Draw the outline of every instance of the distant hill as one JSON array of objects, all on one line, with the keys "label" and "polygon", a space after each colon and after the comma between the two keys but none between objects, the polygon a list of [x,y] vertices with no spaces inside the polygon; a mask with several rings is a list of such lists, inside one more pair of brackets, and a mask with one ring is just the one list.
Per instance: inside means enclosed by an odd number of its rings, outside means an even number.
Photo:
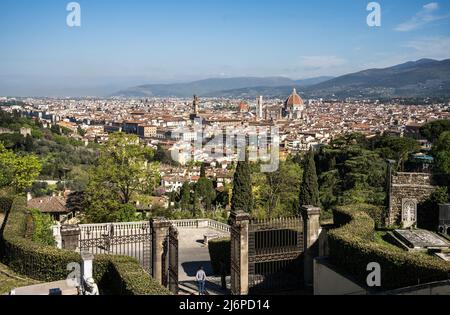
[{"label": "distant hill", "polygon": [[[252,77],[237,77],[235,78],[215,78],[186,83],[170,84],[160,84],[144,85],[130,88],[117,92],[112,96],[135,97],[190,97],[194,94],[201,96],[222,96],[229,93],[225,92],[243,89],[250,89],[255,91],[279,87],[290,87],[291,91],[293,86],[304,87],[308,87],[315,84],[323,82],[333,77],[322,77],[303,79],[295,81],[284,77],[268,77],[264,78]],[[266,93],[258,94],[259,95],[266,95]]]},{"label": "distant hill", "polygon": [[426,59],[422,59],[414,62],[409,62],[391,67],[382,69],[372,69],[346,75],[324,82],[305,88],[303,92],[310,97],[330,97],[334,96],[339,97],[413,97],[450,96],[450,59],[441,61]]},{"label": "distant hill", "polygon": [[320,76],[322,77],[318,77],[306,79],[297,80],[295,81],[297,85],[298,86],[305,87],[315,85],[324,82],[328,81],[334,78],[335,77],[327,76]]},{"label": "distant hill", "polygon": [[422,59],[417,61],[413,61],[383,69],[370,69],[338,77],[320,77],[295,81],[287,78],[281,77],[258,78],[254,77],[208,79],[189,83],[150,85],[145,85],[131,88],[118,92],[114,96],[137,97],[167,97],[171,96],[180,97],[189,97],[194,94],[207,97],[254,98],[260,95],[267,97],[276,97],[283,98],[290,94],[294,86],[306,98],[345,98],[350,97],[359,98],[422,97],[450,97],[450,59],[440,61],[429,59]]},{"label": "distant hill", "polygon": [[269,77],[265,78],[249,77],[240,77],[236,78],[214,78],[187,83],[169,84],[159,84],[145,85],[134,87],[115,93],[114,96],[135,97],[171,97],[189,97],[196,93],[198,96],[212,95],[216,92],[227,90],[239,89],[245,87],[256,87],[261,86],[274,87],[281,86],[296,85],[296,82],[290,79],[282,77]]}]

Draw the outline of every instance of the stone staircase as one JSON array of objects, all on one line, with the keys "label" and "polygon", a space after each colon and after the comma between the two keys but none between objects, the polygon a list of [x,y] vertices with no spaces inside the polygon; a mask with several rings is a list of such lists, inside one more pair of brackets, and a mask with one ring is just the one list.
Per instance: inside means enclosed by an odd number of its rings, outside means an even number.
[{"label": "stone staircase", "polygon": [[[206,295],[228,295],[230,294],[229,287],[229,281],[227,281],[227,290],[223,290],[220,285],[220,278],[209,278],[206,284],[206,290],[208,294]],[[197,284],[195,281],[180,281],[179,284],[179,295],[198,295],[198,291]]]}]

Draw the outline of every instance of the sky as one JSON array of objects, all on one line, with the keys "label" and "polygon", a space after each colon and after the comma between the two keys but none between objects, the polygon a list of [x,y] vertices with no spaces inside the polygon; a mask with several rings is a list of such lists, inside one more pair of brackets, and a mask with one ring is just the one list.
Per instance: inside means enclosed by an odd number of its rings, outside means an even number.
[{"label": "sky", "polygon": [[141,84],[183,82],[214,77],[256,76],[260,77],[281,76],[297,79],[321,76],[337,76],[370,68],[381,68],[420,58],[450,59],[450,1],[392,0],[377,1],[381,8],[381,27],[369,27],[367,21],[369,0],[127,0],[78,0],[81,10],[80,27],[68,27],[67,22],[67,5],[72,1],[62,0],[0,0],[0,96],[62,96],[105,95],[127,87]]}]

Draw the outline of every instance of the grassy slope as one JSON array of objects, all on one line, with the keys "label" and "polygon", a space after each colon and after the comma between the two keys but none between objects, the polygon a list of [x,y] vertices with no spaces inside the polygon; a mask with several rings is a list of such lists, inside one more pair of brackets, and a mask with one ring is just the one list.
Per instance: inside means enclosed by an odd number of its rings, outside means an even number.
[{"label": "grassy slope", "polygon": [[2,294],[9,293],[12,289],[25,286],[36,284],[38,283],[37,281],[20,276],[16,274],[10,270],[5,265],[1,264],[0,265],[0,295]]}]

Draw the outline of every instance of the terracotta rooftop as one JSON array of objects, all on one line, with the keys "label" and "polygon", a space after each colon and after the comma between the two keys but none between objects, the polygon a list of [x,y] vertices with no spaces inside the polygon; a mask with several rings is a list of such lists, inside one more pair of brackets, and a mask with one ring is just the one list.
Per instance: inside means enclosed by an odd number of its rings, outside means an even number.
[{"label": "terracotta rooftop", "polygon": [[66,207],[66,203],[64,198],[62,197],[43,197],[41,198],[35,198],[28,201],[28,208],[38,209],[39,210],[43,213],[68,213],[69,211]]},{"label": "terracotta rooftop", "polygon": [[303,100],[298,94],[295,88],[294,88],[292,93],[285,102],[285,105],[288,106],[300,106],[304,105],[304,101]]}]

